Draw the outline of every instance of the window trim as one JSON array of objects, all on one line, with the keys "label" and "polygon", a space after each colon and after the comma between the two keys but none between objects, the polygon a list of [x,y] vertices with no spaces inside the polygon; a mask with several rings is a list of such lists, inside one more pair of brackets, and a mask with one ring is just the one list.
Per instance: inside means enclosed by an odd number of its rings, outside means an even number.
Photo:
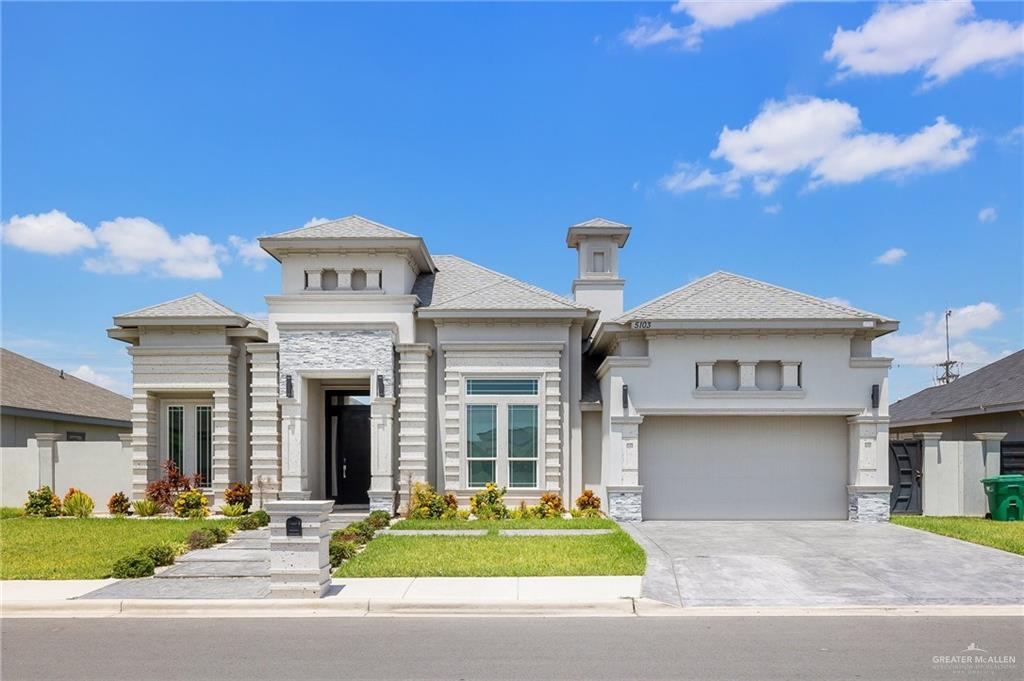
[{"label": "window trim", "polygon": [[[496,411],[496,433],[495,484],[520,491],[537,491],[543,489],[542,465],[544,448],[542,435],[544,430],[543,416],[544,412],[543,375],[532,374],[479,374],[462,377],[462,402],[460,410],[460,472],[461,486],[466,489],[480,489],[484,486],[471,486],[469,478],[468,413],[471,405],[493,405]],[[535,407],[537,417],[535,459],[510,458],[508,445],[509,431],[509,407],[513,405],[527,405]],[[468,383],[469,379],[527,379],[536,381],[537,389],[536,394],[512,394],[508,395],[480,394],[468,395]],[[510,464],[512,460],[531,460],[536,462],[534,485],[510,487]]]}]

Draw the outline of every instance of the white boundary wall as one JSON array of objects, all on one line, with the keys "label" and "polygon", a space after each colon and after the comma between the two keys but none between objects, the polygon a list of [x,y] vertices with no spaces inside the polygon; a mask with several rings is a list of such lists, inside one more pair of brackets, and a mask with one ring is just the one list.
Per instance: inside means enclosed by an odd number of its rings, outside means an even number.
[{"label": "white boundary wall", "polygon": [[132,482],[132,450],[120,441],[108,442],[55,441],[52,456],[52,474],[46,466],[50,456],[48,447],[40,447],[37,439],[29,439],[25,447],[0,447],[0,505],[7,507],[20,507],[26,502],[28,490],[33,490],[44,484],[49,484],[56,494],[62,497],[69,487],[81,489],[92,497],[96,505],[95,512],[102,513],[106,511],[106,504],[111,495],[118,491],[130,494]]}]

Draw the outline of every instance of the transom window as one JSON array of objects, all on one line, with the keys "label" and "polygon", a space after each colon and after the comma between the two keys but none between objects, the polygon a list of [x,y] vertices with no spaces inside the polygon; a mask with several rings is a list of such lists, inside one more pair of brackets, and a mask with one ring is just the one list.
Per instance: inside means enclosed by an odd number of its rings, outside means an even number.
[{"label": "transom window", "polygon": [[537,379],[493,379],[467,378],[465,433],[466,455],[466,482],[470,488],[480,488],[491,482],[512,488],[534,488],[538,487],[539,433],[539,400]]}]

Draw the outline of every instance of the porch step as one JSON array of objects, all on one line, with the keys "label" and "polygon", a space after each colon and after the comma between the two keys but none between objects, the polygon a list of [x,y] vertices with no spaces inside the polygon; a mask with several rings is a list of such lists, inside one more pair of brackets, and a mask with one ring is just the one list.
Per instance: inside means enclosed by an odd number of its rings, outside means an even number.
[{"label": "porch step", "polygon": [[369,514],[369,510],[348,510],[344,511],[336,511],[329,514],[327,525],[331,532],[344,527],[351,523],[365,519]]}]

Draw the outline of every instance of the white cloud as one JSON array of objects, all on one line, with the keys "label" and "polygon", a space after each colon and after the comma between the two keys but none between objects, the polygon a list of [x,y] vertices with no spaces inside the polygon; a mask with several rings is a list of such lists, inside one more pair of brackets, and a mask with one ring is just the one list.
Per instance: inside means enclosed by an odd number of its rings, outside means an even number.
[{"label": "white cloud", "polygon": [[980,222],[994,222],[999,217],[996,208],[990,206],[984,208],[979,211],[977,218]]},{"label": "white cloud", "polygon": [[703,33],[710,30],[727,28],[774,10],[784,4],[787,0],[736,0],[728,2],[709,2],[702,0],[679,0],[672,7],[672,13],[686,13],[692,20],[691,24],[676,27],[671,22],[652,17],[640,17],[632,28],[623,33],[622,38],[627,44],[637,48],[642,48],[667,43],[686,49],[694,50],[700,47]]},{"label": "white cloud", "polygon": [[838,63],[841,74],[874,75],[896,74],[919,70],[924,72],[926,87],[941,83],[969,69],[986,64],[994,65],[1003,64],[1024,54],[1024,25],[998,20],[977,20],[971,2],[924,2],[912,4],[882,4],[862,26],[852,30],[836,29],[831,47],[823,56]]},{"label": "white cloud", "polygon": [[880,255],[875,260],[875,264],[894,265],[903,260],[907,253],[903,248],[890,248]]},{"label": "white cloud", "polygon": [[332,221],[332,219],[317,217],[313,217],[303,225],[303,228],[314,226],[327,223]]},{"label": "white cloud", "polygon": [[[916,333],[901,332],[884,336],[875,341],[875,348],[881,354],[894,357],[901,364],[915,366],[930,366],[946,360],[945,322],[943,313],[927,312],[921,319],[921,330]],[[1002,311],[994,304],[985,301],[953,309],[949,322],[950,344],[950,355],[953,360],[962,362],[975,368],[989,363],[1006,353],[983,347],[978,340],[970,337],[972,333],[987,329],[1003,317]]]},{"label": "white cloud", "polygon": [[782,205],[777,203],[775,204],[771,204],[764,207],[763,210],[766,214],[776,215],[780,213],[782,209]]},{"label": "white cloud", "polygon": [[109,221],[103,221],[95,231],[96,238],[104,250],[100,256],[86,259],[84,265],[87,270],[99,273],[131,274],[143,272],[178,278],[218,278],[223,275],[217,262],[225,258],[227,251],[223,246],[213,243],[207,236],[191,233],[173,238],[162,226],[142,217],[127,218],[119,217]]},{"label": "white cloud", "polygon": [[69,373],[71,375],[109,390],[123,394],[127,392],[127,385],[123,382],[109,375],[95,370],[88,365],[83,364]]},{"label": "white cloud", "polygon": [[237,257],[241,258],[244,264],[257,271],[263,271],[268,263],[272,258],[259,244],[257,239],[250,240],[232,234],[229,238],[229,244],[234,250]]},{"label": "white cloud", "polygon": [[675,165],[673,172],[659,180],[659,185],[666,190],[677,195],[700,189],[715,187],[720,188],[723,194],[730,195],[736,194],[740,187],[736,176],[726,173],[716,174],[706,169],[702,169],[695,164],[680,162]]},{"label": "white cloud", "polygon": [[85,225],[70,218],[62,211],[52,210],[50,212],[23,216],[15,215],[1,225],[3,241],[24,250],[52,255],[68,254],[83,248],[93,248],[97,243],[91,230]]},{"label": "white cloud", "polygon": [[847,307],[851,307],[851,302],[847,299],[841,297],[833,296],[823,299],[829,302]]},{"label": "white cloud", "polygon": [[710,157],[727,162],[732,167],[718,174],[689,163],[678,164],[672,178],[679,175],[680,167],[686,171],[679,182],[662,182],[664,188],[677,192],[724,184],[727,178],[735,190],[742,178],[751,178],[755,191],[763,195],[772,194],[786,175],[806,171],[811,189],[825,184],[855,183],[874,176],[896,177],[916,172],[934,171],[959,165],[968,159],[977,138],[966,136],[959,127],[939,117],[935,123],[907,136],[863,131],[858,109],[846,102],[808,97],[794,97],[784,101],[768,100],[754,119],[740,129],[723,128]]},{"label": "white cloud", "polygon": [[1002,145],[1013,146],[1020,144],[1024,139],[1024,125],[1020,125],[1012,129],[1005,135],[998,139]]}]

